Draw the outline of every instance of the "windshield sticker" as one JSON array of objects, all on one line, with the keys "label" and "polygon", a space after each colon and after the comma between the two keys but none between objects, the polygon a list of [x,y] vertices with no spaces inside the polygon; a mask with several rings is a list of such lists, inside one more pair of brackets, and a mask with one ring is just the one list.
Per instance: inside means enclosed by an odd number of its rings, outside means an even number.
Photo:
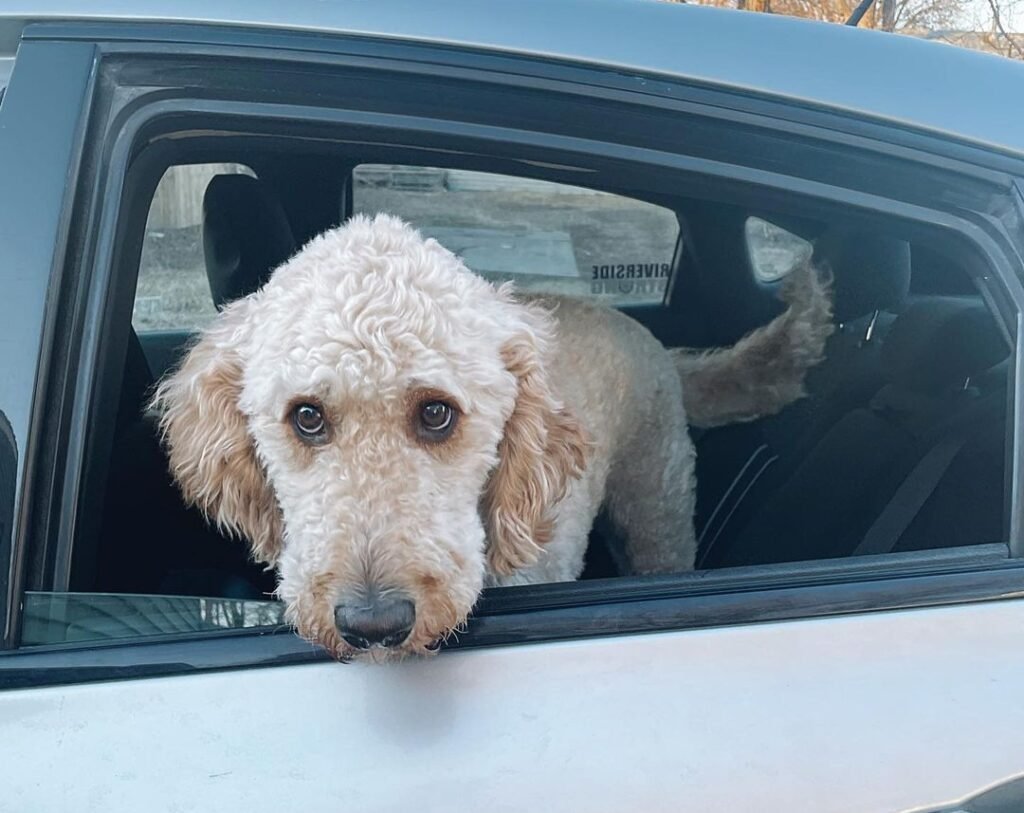
[{"label": "windshield sticker", "polygon": [[651,279],[665,279],[669,277],[671,268],[670,263],[639,263],[635,264],[592,265],[592,280]]},{"label": "windshield sticker", "polygon": [[608,296],[619,296],[623,295],[640,296],[655,296],[661,299],[665,293],[667,280],[661,279],[634,279],[632,280],[595,280],[591,282],[591,294],[597,296],[603,295]]}]

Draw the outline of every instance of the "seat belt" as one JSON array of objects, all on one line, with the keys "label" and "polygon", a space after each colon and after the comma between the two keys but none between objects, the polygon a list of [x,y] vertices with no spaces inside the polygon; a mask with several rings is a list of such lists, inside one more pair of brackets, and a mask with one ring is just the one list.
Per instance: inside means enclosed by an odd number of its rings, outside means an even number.
[{"label": "seat belt", "polygon": [[[715,544],[737,509],[766,470],[778,460],[779,456],[770,452],[767,444],[762,444],[748,460],[716,507],[698,538],[698,554],[695,569],[702,569]],[[751,475],[745,478],[745,485],[729,507],[724,509],[726,513],[716,529],[712,529],[712,524],[730,496],[753,463],[761,457],[767,457]],[[707,535],[713,530],[713,536],[705,542]]]},{"label": "seat belt", "polygon": [[937,487],[958,453],[967,441],[969,433],[966,428],[958,432],[951,433],[936,444],[919,461],[894,494],[853,552],[852,556],[879,554],[892,552],[902,536]]}]

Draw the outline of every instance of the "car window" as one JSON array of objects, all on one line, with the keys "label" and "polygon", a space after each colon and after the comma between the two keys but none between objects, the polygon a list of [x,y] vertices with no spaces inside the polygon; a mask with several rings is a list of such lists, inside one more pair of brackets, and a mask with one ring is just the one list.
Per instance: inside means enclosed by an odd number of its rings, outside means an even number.
[{"label": "car window", "polygon": [[676,215],[669,209],[627,197],[564,184],[483,172],[402,165],[362,164],[353,171],[352,200],[354,213],[388,212],[399,215],[461,257],[469,268],[494,281],[513,280],[521,290],[594,298],[611,305],[645,305],[663,302],[680,231]]},{"label": "car window", "polygon": [[208,324],[216,314],[204,263],[202,231],[204,191],[213,177],[224,174],[254,174],[251,169],[239,164],[199,164],[172,166],[163,175],[153,196],[146,225],[132,323],[138,333],[163,330],[192,332]]},{"label": "car window", "polygon": [[810,257],[813,248],[811,243],[767,220],[757,217],[748,217],[745,224],[745,236],[748,253],[756,278],[762,282],[774,282],[783,278],[796,266]]},{"label": "car window", "polygon": [[[472,270],[494,280],[511,279],[527,290],[573,294],[611,305],[656,305],[632,313],[639,325],[635,346],[659,360],[655,339],[673,351],[657,369],[596,328],[544,385],[516,384],[516,397],[537,400],[548,413],[541,444],[517,428],[533,453],[561,453],[560,474],[588,464],[613,477],[589,492],[576,537],[587,535],[583,560],[571,570],[540,574],[528,592],[500,588],[479,605],[509,614],[509,607],[574,608],[583,601],[606,603],[606,590],[635,604],[669,584],[672,596],[692,598],[705,573],[639,584],[649,573],[666,571],[676,565],[648,556],[645,566],[631,567],[617,515],[596,502],[603,497],[628,520],[645,511],[650,531],[638,536],[668,548],[679,541],[699,541],[698,558],[687,566],[709,574],[706,584],[726,593],[789,579],[787,567],[804,562],[854,560],[842,582],[856,579],[866,557],[852,557],[946,425],[937,419],[948,413],[987,433],[952,464],[943,491],[920,511],[922,521],[885,542],[913,569],[911,552],[946,546],[949,549],[1003,540],[1006,440],[1005,406],[1012,362],[995,375],[978,375],[1005,360],[1006,350],[981,297],[964,302],[943,296],[916,309],[892,308],[903,319],[902,329],[880,318],[871,338],[905,342],[892,357],[902,364],[898,373],[870,368],[866,391],[877,381],[885,399],[874,399],[874,389],[860,403],[835,403],[836,425],[806,439],[802,430],[818,431],[817,410],[833,406],[832,393],[814,390],[794,404],[741,404],[734,409],[730,398],[744,399],[743,381],[722,379],[729,386],[709,387],[704,370],[761,380],[759,368],[779,353],[779,343],[738,342],[766,325],[765,292],[735,284],[736,207],[772,204],[781,213],[806,211],[811,201],[796,187],[772,186],[763,202],[735,192],[721,155],[701,142],[686,146],[684,167],[652,155],[622,158],[632,146],[642,147],[656,121],[663,133],[681,125],[676,108],[649,111],[651,119],[619,120],[592,135],[609,149],[580,153],[572,176],[529,158],[545,149],[544,129],[557,119],[523,121],[529,150],[514,140],[489,147],[490,166],[516,167],[531,159],[530,174],[551,180],[416,164],[425,155],[439,152],[433,137],[410,128],[378,143],[326,116],[307,132],[300,121],[253,141],[239,123],[212,117],[209,127],[226,127],[220,155],[259,166],[268,202],[274,197],[289,223],[307,235],[338,222],[339,202],[346,197],[356,213],[396,213],[464,257]],[[166,442],[146,405],[161,372],[192,345],[187,334],[216,316],[202,252],[203,198],[212,177],[233,173],[242,187],[251,175],[241,164],[180,165],[208,143],[209,130],[176,132],[149,154],[172,165],[160,183],[149,209],[134,321],[150,371],[128,353],[122,386],[111,369],[68,367],[65,376],[96,376],[77,379],[90,396],[64,404],[65,387],[52,387],[53,413],[86,432],[59,427],[70,440],[60,454],[47,458],[47,477],[64,485],[46,494],[46,543],[60,542],[66,550],[44,550],[26,565],[25,583],[48,592],[31,593],[24,603],[23,643],[157,636],[279,624],[281,604],[265,600],[275,594],[275,575],[248,559],[247,545],[229,532],[257,541],[280,517],[266,490],[236,502],[247,509],[247,526],[208,524],[170,479]],[[239,400],[241,372],[228,345],[210,355],[224,365],[188,386],[219,389],[180,421],[199,440],[184,458],[207,467],[202,475],[213,491],[219,477],[262,477],[269,446],[255,448]],[[759,278],[767,282],[784,277],[810,248],[806,241],[762,217],[745,222],[747,248]],[[735,454],[714,420],[743,421],[771,408],[781,411],[772,448],[741,432]],[[708,228],[689,230],[687,293],[693,296],[665,298],[682,238],[677,213],[700,206]],[[301,442],[300,411],[318,413],[305,385],[314,376],[288,384],[290,398],[263,425],[281,427]],[[445,157],[436,162],[457,163],[461,154],[485,160],[479,143],[460,129],[462,108],[442,112],[454,122],[445,131]],[[862,275],[858,267],[836,267],[836,275],[873,285],[879,278],[902,280],[909,252],[878,251],[890,264],[884,274]],[[443,428],[455,426],[452,406],[442,400],[414,404],[407,412],[417,432],[440,414]],[[134,268],[92,272],[94,264],[118,261],[98,255],[81,260],[91,286],[127,279]],[[863,348],[865,333],[850,330],[834,334],[847,343],[835,357],[875,360],[874,346]],[[452,487],[448,458],[421,476],[407,478],[441,494]],[[112,306],[103,313],[109,331],[79,331],[100,357],[119,310]],[[481,496],[494,501],[489,478],[493,469],[482,471],[485,490],[462,502],[473,524],[480,518]],[[282,377],[291,359],[301,356],[301,347],[287,346],[265,371],[268,381]],[[309,297],[297,297],[282,324],[305,327]],[[271,326],[254,326],[252,344],[280,349]],[[139,160],[125,166],[130,181],[150,180],[153,163]],[[954,366],[921,352],[942,343],[957,350]],[[255,105],[269,123],[281,113],[275,93]],[[365,508],[387,526],[392,518],[387,498]],[[533,541],[534,528],[507,523],[506,537]],[[794,158],[779,156],[778,173],[803,179]],[[771,351],[750,355],[737,366],[734,352],[715,349],[753,346]],[[853,366],[829,370],[820,380],[826,384],[860,371]],[[395,434],[401,446],[387,446],[388,461],[409,451],[405,432]],[[618,195],[560,182],[568,176],[599,188],[637,191]],[[565,636],[558,615],[536,640]],[[638,626],[622,623],[619,632],[655,629],[658,611]],[[303,481],[301,494],[324,494],[325,481]],[[572,376],[587,376],[586,398],[572,391]],[[763,153],[745,146],[734,159],[742,165]],[[970,280],[978,271],[958,257],[956,271]],[[695,495],[707,503],[677,523]],[[787,329],[806,329],[813,319],[785,319]],[[782,295],[794,295],[821,287],[783,286]],[[558,399],[575,400],[571,424]],[[325,591],[336,613],[351,606]],[[553,466],[532,466],[542,485]],[[592,580],[577,590],[563,584],[566,578]],[[622,314],[602,314],[611,324],[629,324]],[[800,391],[792,386],[778,386],[766,396]],[[853,471],[856,477],[830,478],[827,471]],[[354,167],[351,189],[339,167]],[[279,246],[265,247],[259,259],[269,260]],[[507,425],[499,420],[493,438],[503,438]],[[54,531],[72,528],[73,539],[65,541]],[[533,408],[512,412],[522,424]],[[800,340],[811,347],[825,330]],[[359,411],[326,414],[343,421]],[[594,104],[585,93],[574,110]],[[724,399],[716,414],[707,407],[712,400]],[[59,573],[46,558],[63,557]],[[547,533],[539,510],[536,534]],[[112,301],[124,291],[98,291]],[[368,464],[349,482],[375,471]],[[837,195],[833,206],[856,205]],[[502,505],[486,518],[502,520]],[[799,197],[788,211],[786,193]],[[93,431],[88,419],[107,422]],[[377,434],[365,433],[373,450]]]}]

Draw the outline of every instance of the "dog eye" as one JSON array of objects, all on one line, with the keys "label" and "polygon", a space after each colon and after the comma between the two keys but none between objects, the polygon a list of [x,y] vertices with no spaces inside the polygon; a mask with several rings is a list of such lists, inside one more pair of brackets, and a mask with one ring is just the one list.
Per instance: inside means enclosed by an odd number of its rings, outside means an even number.
[{"label": "dog eye", "polygon": [[292,423],[300,437],[306,440],[320,440],[326,433],[326,422],[320,410],[317,406],[307,403],[302,403],[295,407],[292,414]]},{"label": "dog eye", "polygon": [[419,418],[422,429],[430,436],[437,439],[441,439],[448,436],[454,427],[455,419],[455,411],[451,406],[441,401],[431,401],[423,404],[420,408]]}]

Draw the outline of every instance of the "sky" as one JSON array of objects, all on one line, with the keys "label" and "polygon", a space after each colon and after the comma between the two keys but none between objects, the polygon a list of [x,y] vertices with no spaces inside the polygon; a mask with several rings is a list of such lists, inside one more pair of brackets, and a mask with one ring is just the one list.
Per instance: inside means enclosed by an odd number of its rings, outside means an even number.
[{"label": "sky", "polygon": [[[987,0],[968,0],[964,4],[965,8],[962,21],[958,28],[969,29],[976,27],[980,22],[984,28],[984,23],[991,19],[990,8]],[[999,4],[1003,11],[1003,25],[1010,31],[1019,31],[1024,30],[1024,4],[1018,0],[1011,2],[1000,0]]]}]

